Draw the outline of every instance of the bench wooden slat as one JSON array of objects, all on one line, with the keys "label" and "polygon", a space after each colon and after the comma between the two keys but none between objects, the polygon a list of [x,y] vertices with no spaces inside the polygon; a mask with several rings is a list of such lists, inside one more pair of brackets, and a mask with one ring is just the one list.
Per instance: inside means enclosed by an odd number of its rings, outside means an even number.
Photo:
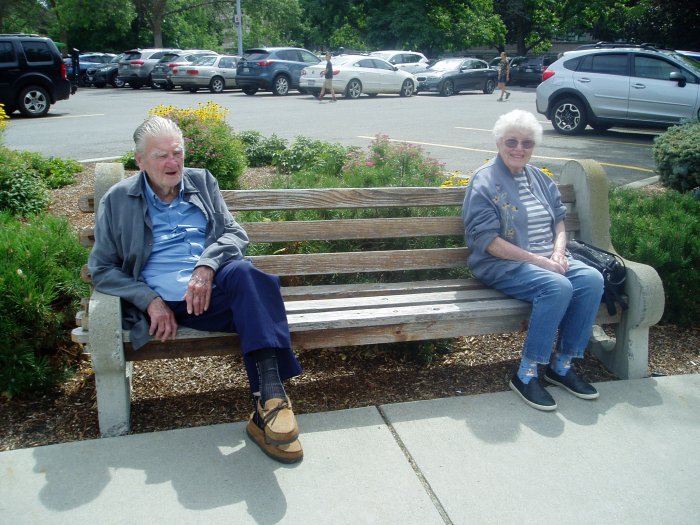
[{"label": "bench wooden slat", "polygon": [[[464,198],[465,187],[446,188],[434,187],[386,187],[384,188],[346,188],[324,189],[277,189],[255,190],[223,190],[222,193],[229,209],[237,211],[264,210],[326,209],[341,209],[387,207],[387,208],[412,207],[461,206]],[[569,185],[559,185],[563,203],[574,202],[574,188]]]},{"label": "bench wooden slat", "polygon": [[[378,188],[306,189],[222,190],[222,194],[230,209],[238,211],[251,210],[323,209],[339,208],[338,203],[343,202],[340,208],[423,206],[459,206],[463,203],[465,187],[441,188],[430,187],[420,188],[393,188]],[[79,200],[79,207],[82,212],[91,213],[95,210],[94,195],[84,195]],[[574,189],[572,185],[560,184],[558,186],[564,203],[574,203]],[[403,197],[402,202],[394,202],[397,195]],[[346,203],[347,198],[351,203]]]},{"label": "bench wooden slat", "polygon": [[281,276],[298,275],[318,275],[344,273],[362,273],[407,270],[432,269],[441,269],[465,267],[469,251],[465,248],[440,248],[411,250],[322,253],[254,256],[250,257],[256,267],[266,272]]},{"label": "bench wooden slat", "polygon": [[484,288],[483,284],[474,278],[461,279],[432,280],[409,282],[383,283],[363,283],[302,286],[282,286],[282,294],[285,300],[303,300],[329,298],[368,297],[379,295],[401,294],[410,289],[414,293],[419,293],[472,290]]},{"label": "bench wooden slat", "polygon": [[375,308],[373,309],[413,306],[449,304],[455,303],[480,301],[503,297],[501,293],[493,289],[485,288],[463,291],[450,291],[423,293],[413,293],[410,289],[401,294],[382,295],[347,298],[316,299],[310,300],[286,301],[285,306],[288,315],[318,312],[336,312],[358,308]]}]

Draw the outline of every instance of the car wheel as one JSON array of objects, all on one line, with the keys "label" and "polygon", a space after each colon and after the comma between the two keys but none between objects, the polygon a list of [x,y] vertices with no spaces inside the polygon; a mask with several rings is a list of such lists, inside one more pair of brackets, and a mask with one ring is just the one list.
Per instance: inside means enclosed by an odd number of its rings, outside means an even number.
[{"label": "car wheel", "polygon": [[223,78],[216,76],[210,81],[209,88],[212,93],[222,93],[225,87],[225,82]]},{"label": "car wheel", "polygon": [[273,95],[280,96],[284,96],[288,94],[290,87],[289,80],[285,75],[280,75],[274,79],[272,93],[273,91]]},{"label": "car wheel", "polygon": [[358,99],[362,93],[362,85],[360,81],[356,79],[352,79],[347,85],[345,93],[345,96],[352,99]]},{"label": "car wheel", "polygon": [[152,81],[152,76],[149,74],[147,83],[150,87],[152,89],[159,89],[160,87],[158,84],[154,83],[153,79]]},{"label": "car wheel", "polygon": [[454,85],[452,81],[448,80],[443,83],[443,85],[440,94],[443,96],[448,97],[454,94]]},{"label": "car wheel", "polygon": [[44,88],[37,86],[29,86],[21,91],[18,100],[18,108],[23,115],[29,117],[40,117],[46,115],[50,107],[49,96],[47,92]]},{"label": "car wheel", "polygon": [[483,91],[484,94],[491,94],[494,92],[496,85],[495,81],[492,79],[487,79],[487,80],[484,86]]},{"label": "car wheel", "polygon": [[192,86],[188,88],[188,91],[191,93],[196,93],[198,91],[198,87],[196,86]]},{"label": "car wheel", "polygon": [[247,95],[251,96],[256,94],[258,90],[258,88],[256,87],[246,87],[241,90]]},{"label": "car wheel", "polygon": [[122,88],[126,85],[124,81],[119,79],[116,72],[110,77],[109,83],[115,88]]},{"label": "car wheel", "polygon": [[413,95],[414,91],[414,84],[411,80],[407,79],[403,82],[400,94],[401,97],[409,97]]},{"label": "car wheel", "polygon": [[173,90],[174,88],[174,86],[171,81],[167,80],[163,87],[163,89],[165,89],[167,91]]},{"label": "car wheel", "polygon": [[587,119],[584,105],[578,99],[570,98],[564,98],[557,102],[552,112],[551,121],[555,130],[561,134],[568,135],[580,134],[585,128],[587,124]]}]

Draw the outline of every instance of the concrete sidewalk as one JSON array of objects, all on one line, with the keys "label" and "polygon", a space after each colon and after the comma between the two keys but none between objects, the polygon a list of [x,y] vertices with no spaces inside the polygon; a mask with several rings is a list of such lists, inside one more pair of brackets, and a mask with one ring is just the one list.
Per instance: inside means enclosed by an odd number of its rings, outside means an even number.
[{"label": "concrete sidewalk", "polygon": [[70,443],[0,453],[0,523],[5,524],[272,524],[474,524],[489,523],[700,524],[700,374],[599,383],[600,399],[592,402],[579,400],[557,388],[550,390],[560,406],[555,413],[543,413],[529,408],[511,392],[423,401],[298,416],[306,458],[296,466],[284,466],[269,459],[245,438],[244,423],[229,424]]}]

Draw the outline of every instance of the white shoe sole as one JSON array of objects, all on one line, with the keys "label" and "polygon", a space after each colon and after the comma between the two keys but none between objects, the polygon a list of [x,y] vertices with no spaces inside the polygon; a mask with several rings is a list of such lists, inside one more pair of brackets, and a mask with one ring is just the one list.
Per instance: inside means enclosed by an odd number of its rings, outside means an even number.
[{"label": "white shoe sole", "polygon": [[529,400],[513,385],[512,381],[509,381],[509,386],[525,403],[534,408],[541,411],[553,411],[557,409],[557,404],[549,406],[541,405],[535,403]]}]

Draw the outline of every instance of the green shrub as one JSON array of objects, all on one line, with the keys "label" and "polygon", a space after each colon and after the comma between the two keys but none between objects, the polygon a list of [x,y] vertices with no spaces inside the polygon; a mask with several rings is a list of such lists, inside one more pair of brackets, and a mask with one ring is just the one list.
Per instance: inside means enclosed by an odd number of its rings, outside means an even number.
[{"label": "green shrub", "polygon": [[272,165],[275,157],[287,148],[287,141],[274,134],[270,138],[265,138],[260,132],[251,130],[237,134],[243,143],[247,160],[249,165],[255,167]]},{"label": "green shrub", "polygon": [[665,186],[681,192],[689,192],[700,188],[700,121],[696,120],[679,126],[673,126],[654,140],[653,154],[661,182]]},{"label": "green shrub", "polygon": [[43,212],[47,209],[49,202],[49,194],[45,184],[39,177],[36,171],[27,166],[21,155],[4,148],[0,148],[0,212],[4,211],[17,216],[25,216]]},{"label": "green shrub", "polygon": [[84,169],[82,164],[74,160],[51,157],[45,157],[39,153],[29,152],[19,152],[18,154],[28,169],[35,171],[37,176],[44,182],[47,188],[52,189],[57,189],[75,183],[76,179],[75,175],[79,173]]},{"label": "green shrub", "polygon": [[79,245],[77,237],[66,220],[50,216],[43,217],[33,216],[21,221],[6,213],[0,213],[0,245],[2,249],[0,264],[0,310],[4,313],[0,318],[0,391],[10,396],[20,394],[45,391],[62,379],[69,364],[62,357],[60,350],[70,344],[69,332],[73,325],[80,298],[88,293],[87,285],[79,280],[80,269],[87,259],[87,250]]},{"label": "green shrub", "polygon": [[288,174],[303,171],[312,171],[316,174],[320,175],[335,176],[339,173],[346,161],[349,149],[340,145],[300,136],[298,136],[290,146],[284,149],[278,149],[273,155],[272,163],[280,172]]},{"label": "green shrub", "polygon": [[659,194],[648,195],[641,191],[618,188],[611,192],[610,202],[611,220],[611,235],[613,243],[620,254],[629,259],[647,264],[655,268],[661,277],[666,295],[664,321],[684,326],[696,326],[700,317],[700,271],[700,201],[689,195],[670,190]]}]

